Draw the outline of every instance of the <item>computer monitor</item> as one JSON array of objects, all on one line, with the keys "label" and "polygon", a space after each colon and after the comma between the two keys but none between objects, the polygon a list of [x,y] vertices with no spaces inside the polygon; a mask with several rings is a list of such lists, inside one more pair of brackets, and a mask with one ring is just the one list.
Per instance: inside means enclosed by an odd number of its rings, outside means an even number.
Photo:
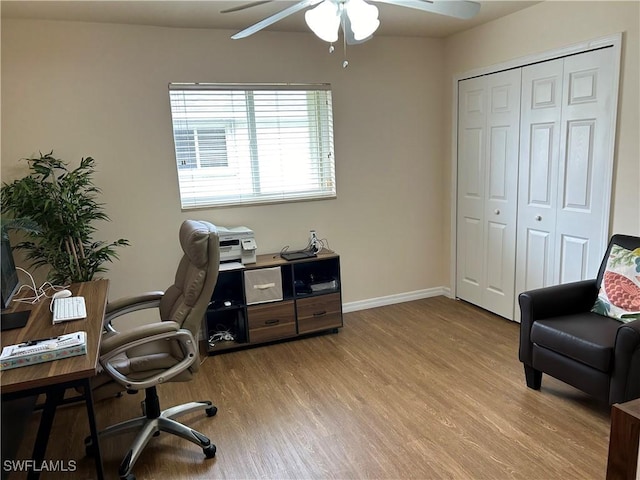
[{"label": "computer monitor", "polygon": [[1,306],[3,310],[9,307],[11,301],[19,286],[19,282],[17,272],[15,265],[9,240],[3,238],[0,245],[0,269],[1,291]]}]

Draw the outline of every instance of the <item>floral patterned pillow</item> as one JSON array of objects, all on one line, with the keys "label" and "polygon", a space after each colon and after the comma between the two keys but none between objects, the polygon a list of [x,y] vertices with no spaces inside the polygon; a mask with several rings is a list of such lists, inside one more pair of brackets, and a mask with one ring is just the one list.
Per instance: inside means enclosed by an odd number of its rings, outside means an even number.
[{"label": "floral patterned pillow", "polygon": [[629,322],[640,318],[640,248],[631,251],[617,245],[613,245],[610,252],[598,297],[591,311],[599,314],[617,319],[624,322]]}]

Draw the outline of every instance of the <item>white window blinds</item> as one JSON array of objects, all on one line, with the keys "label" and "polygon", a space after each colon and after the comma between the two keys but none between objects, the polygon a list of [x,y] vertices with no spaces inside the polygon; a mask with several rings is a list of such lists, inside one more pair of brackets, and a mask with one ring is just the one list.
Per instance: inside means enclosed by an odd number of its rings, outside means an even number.
[{"label": "white window blinds", "polygon": [[265,203],[328,198],[336,197],[331,93],[329,85],[279,85],[170,84],[169,89],[177,169],[182,207],[184,209],[212,206]]}]

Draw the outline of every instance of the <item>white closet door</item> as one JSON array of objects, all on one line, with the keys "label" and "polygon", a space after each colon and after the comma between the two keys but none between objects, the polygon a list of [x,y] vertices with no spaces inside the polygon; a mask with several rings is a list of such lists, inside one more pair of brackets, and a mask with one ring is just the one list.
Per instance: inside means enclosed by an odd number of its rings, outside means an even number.
[{"label": "white closet door", "polygon": [[518,215],[516,292],[595,277],[607,244],[612,171],[611,136],[614,132],[616,104],[613,68],[613,49],[608,48],[576,55],[523,68],[522,107]]},{"label": "white closet door", "polygon": [[520,162],[518,208],[516,293],[553,284],[556,276],[554,267],[556,242],[555,237],[558,198],[558,170],[560,142],[564,60],[560,59],[524,67],[522,73],[522,92]]},{"label": "white closet door", "polygon": [[485,274],[483,303],[485,308],[508,318],[512,318],[514,305],[516,248],[517,192],[521,75],[521,69],[516,69],[495,74],[487,77],[488,82],[489,102],[487,116],[487,169],[485,173],[486,191],[485,214],[485,247],[484,254]]},{"label": "white closet door", "polygon": [[459,82],[458,171],[457,205],[458,209],[457,220],[457,296],[479,306],[482,302],[483,257],[480,252],[484,249],[485,176],[486,96],[486,77],[479,77]]},{"label": "white closet door", "polygon": [[516,241],[517,189],[520,103],[520,68],[464,81],[459,83],[458,186],[457,292],[459,297],[508,318],[513,318]]},{"label": "white closet door", "polygon": [[564,69],[562,122],[558,187],[558,200],[555,261],[556,269],[555,283],[564,283],[596,277],[608,241],[610,200],[613,165],[612,137],[614,132],[617,98],[613,95],[617,90],[614,85],[614,56],[612,47],[565,58]]}]

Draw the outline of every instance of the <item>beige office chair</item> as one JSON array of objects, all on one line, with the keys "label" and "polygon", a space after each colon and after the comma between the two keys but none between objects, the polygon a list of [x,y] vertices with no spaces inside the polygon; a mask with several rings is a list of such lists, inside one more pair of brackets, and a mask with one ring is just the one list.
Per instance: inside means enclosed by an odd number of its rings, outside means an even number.
[{"label": "beige office chair", "polygon": [[[203,409],[209,417],[215,415],[218,409],[209,401],[191,402],[161,411],[156,386],[161,383],[189,381],[198,368],[198,333],[217,280],[219,265],[219,241],[216,229],[211,223],[187,220],[180,227],[180,241],[184,254],[179,264],[174,283],[164,292],[153,292],[108,303],[105,319],[105,335],[101,342],[100,363],[104,371],[93,380],[93,392],[95,400],[114,395],[125,390],[130,392],[144,389],[143,416],[108,427],[99,434],[101,438],[136,429],[140,430],[119,468],[119,474],[122,479],[135,480],[131,470],[149,440],[161,431],[177,435],[202,447],[207,459],[215,456],[216,448],[206,436],[174,420],[177,416]],[[131,312],[152,307],[158,307],[161,321],[120,332],[116,331],[111,324],[112,319]],[[90,437],[85,440],[87,455],[93,452]]]}]

